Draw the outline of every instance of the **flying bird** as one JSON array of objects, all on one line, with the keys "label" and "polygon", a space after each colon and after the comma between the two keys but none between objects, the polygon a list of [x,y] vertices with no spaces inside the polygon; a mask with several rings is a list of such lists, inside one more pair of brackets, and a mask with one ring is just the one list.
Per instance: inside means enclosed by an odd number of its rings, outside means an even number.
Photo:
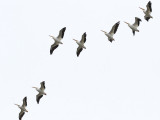
[{"label": "flying bird", "polygon": [[127,22],[123,22],[129,25],[128,26],[132,29],[133,35],[135,35],[135,31],[139,32],[139,30],[137,29],[140,24],[141,20],[140,18],[136,17],[135,18],[135,23],[131,25],[131,24]]},{"label": "flying bird", "polygon": [[36,100],[39,105],[39,103],[40,99],[44,96],[42,95],[48,95],[44,92],[45,88],[45,81],[44,81],[40,83],[41,85],[41,87],[39,88],[35,87],[31,87],[34,88],[40,93],[36,95]]},{"label": "flying bird", "polygon": [[152,5],[151,1],[149,1],[146,6],[147,8],[147,10],[146,10],[143,8],[139,7],[141,10],[142,8],[143,13],[144,11],[145,16],[144,17],[146,21],[149,21],[150,18],[154,18],[151,16],[152,9]]},{"label": "flying bird", "polygon": [[55,42],[54,43],[53,45],[52,43],[50,50],[50,54],[52,54],[55,49],[60,45],[58,44],[64,44],[60,41],[63,39],[66,28],[65,26],[64,28],[63,28],[59,31],[59,35],[56,37],[50,35],[48,36],[52,37],[52,40],[53,38]]},{"label": "flying bird", "polygon": [[113,36],[116,32],[119,26],[120,22],[119,20],[117,23],[116,22],[109,33],[108,33],[105,31],[101,30],[103,33],[104,31],[104,33],[108,38],[108,39],[112,44],[113,39],[114,40]]},{"label": "flying bird", "polygon": [[23,100],[23,102],[22,106],[21,106],[17,104],[14,105],[18,106],[21,110],[19,114],[19,120],[21,120],[25,113],[25,112],[29,112],[26,110],[27,102],[27,98],[26,96]]},{"label": "flying bird", "polygon": [[85,48],[84,44],[86,41],[86,35],[87,37],[86,31],[82,36],[81,41],[79,41],[74,39],[73,38],[74,42],[75,40],[78,45],[77,52],[76,51],[77,57],[78,57],[83,49],[83,48],[86,49],[86,46]]}]

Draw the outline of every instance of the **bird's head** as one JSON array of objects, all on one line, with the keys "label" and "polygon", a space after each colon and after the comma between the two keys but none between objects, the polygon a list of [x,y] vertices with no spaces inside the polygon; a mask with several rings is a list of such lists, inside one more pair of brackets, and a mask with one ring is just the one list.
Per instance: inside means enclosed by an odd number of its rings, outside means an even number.
[{"label": "bird's head", "polygon": [[140,9],[144,11],[146,9],[139,7]]},{"label": "bird's head", "polygon": [[28,112],[28,110],[25,110],[25,112]]},{"label": "bird's head", "polygon": [[20,108],[21,106],[17,104],[14,104]]},{"label": "bird's head", "polygon": [[14,105],[19,106],[18,104],[14,104]]},{"label": "bird's head", "polygon": [[101,30],[102,32],[107,33],[106,31]]},{"label": "bird's head", "polygon": [[64,43],[60,42],[58,43],[62,44]]},{"label": "bird's head", "polygon": [[129,26],[129,23],[124,21],[124,23],[128,24]]},{"label": "bird's head", "polygon": [[75,39],[74,39],[73,40],[77,42],[79,41]]},{"label": "bird's head", "polygon": [[38,89],[37,87],[33,87],[31,88]]}]

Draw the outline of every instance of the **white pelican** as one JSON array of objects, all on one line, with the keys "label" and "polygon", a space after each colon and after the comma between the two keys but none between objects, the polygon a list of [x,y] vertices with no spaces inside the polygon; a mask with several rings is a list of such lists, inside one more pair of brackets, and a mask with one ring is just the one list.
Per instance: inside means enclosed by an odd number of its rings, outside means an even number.
[{"label": "white pelican", "polygon": [[150,18],[154,18],[151,16],[152,8],[152,4],[150,0],[147,5],[146,4],[147,10],[144,9],[140,7],[138,8],[142,9],[145,15],[145,17],[144,15],[145,20],[149,21]]},{"label": "white pelican", "polygon": [[44,92],[45,88],[45,81],[44,81],[40,83],[41,85],[41,87],[39,88],[35,87],[31,87],[34,88],[40,93],[36,95],[36,100],[39,105],[39,103],[40,99],[44,96],[42,95],[48,95]]},{"label": "white pelican", "polygon": [[86,49],[86,46],[85,48],[84,44],[86,41],[86,35],[87,37],[86,31],[82,36],[81,41],[79,41],[74,39],[73,38],[74,42],[75,40],[78,45],[77,51],[76,54],[77,52],[77,57],[78,57],[83,49],[83,48]]},{"label": "white pelican", "polygon": [[103,33],[104,31],[104,33],[108,38],[108,39],[111,43],[114,39],[113,36],[116,32],[119,26],[120,22],[119,20],[117,23],[116,22],[109,33],[108,33],[105,31],[101,30]]},{"label": "white pelican", "polygon": [[26,110],[27,102],[27,98],[26,96],[23,100],[23,102],[22,106],[21,106],[17,104],[14,105],[17,105],[21,110],[21,112],[19,114],[19,120],[21,120],[23,116],[25,113],[25,112],[29,112]]},{"label": "white pelican", "polygon": [[56,37],[49,35],[49,36],[53,38],[55,42],[54,43],[53,45],[52,43],[50,50],[50,54],[52,54],[55,49],[60,45],[58,44],[64,44],[60,41],[63,39],[65,30],[66,30],[66,27],[62,28],[59,32],[59,33],[58,37]]},{"label": "white pelican", "polygon": [[139,30],[137,29],[140,24],[141,19],[137,17],[135,17],[135,23],[133,24],[132,25],[127,22],[123,22],[129,25],[128,26],[132,29],[133,35],[135,35],[135,31],[139,32]]}]

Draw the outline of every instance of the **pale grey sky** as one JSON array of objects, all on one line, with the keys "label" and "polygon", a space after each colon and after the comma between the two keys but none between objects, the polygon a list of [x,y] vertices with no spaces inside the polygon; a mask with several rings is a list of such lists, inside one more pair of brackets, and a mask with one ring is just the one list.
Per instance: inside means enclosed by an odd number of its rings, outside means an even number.
[{"label": "pale grey sky", "polygon": [[[19,109],[14,105],[15,103],[22,104],[22,100],[26,95],[28,98],[28,106],[27,108],[29,112],[24,115],[23,120],[111,120],[160,120],[160,62],[160,39],[159,35],[160,19],[160,0],[152,0],[153,8],[152,18],[148,23],[144,19],[144,14],[138,7],[146,8],[147,0],[70,0],[1,0],[0,3],[0,58],[0,74],[1,86],[0,119],[11,120],[18,120]],[[64,44],[59,46],[50,56],[50,46],[54,41],[47,35],[53,35],[57,36],[59,31],[63,27],[67,27],[63,41]],[[80,40],[81,36],[85,31],[87,35],[86,45],[87,49],[82,51],[79,58],[76,57],[77,44],[72,39],[74,38]],[[42,98],[38,106],[35,97],[37,93],[31,86],[39,87],[41,81],[46,81],[46,91],[47,95]],[[111,27],[118,21],[121,21],[119,28],[114,37],[115,41],[111,44],[107,38],[100,30],[110,31]],[[132,30],[122,21],[126,21],[130,23],[134,23],[134,17],[139,17],[143,20],[139,27],[140,32],[133,37]]]}]

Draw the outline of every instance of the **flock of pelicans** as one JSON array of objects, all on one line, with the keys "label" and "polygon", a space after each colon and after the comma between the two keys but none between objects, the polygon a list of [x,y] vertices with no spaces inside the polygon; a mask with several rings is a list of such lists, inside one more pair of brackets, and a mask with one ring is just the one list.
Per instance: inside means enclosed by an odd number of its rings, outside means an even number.
[{"label": "flock of pelicans", "polygon": [[[62,28],[59,32],[59,33],[58,37],[55,37],[50,35],[54,40],[55,41],[53,45],[52,43],[50,50],[50,54],[52,54],[55,49],[60,45],[58,44],[64,44],[60,41],[63,39],[66,28],[65,26],[64,28]],[[83,49],[87,49],[86,48],[84,45],[84,44],[86,41],[86,35],[87,37],[86,31],[82,36],[81,41],[80,41],[73,39],[78,44],[77,53],[77,57],[78,57]],[[115,34],[117,30],[120,23],[120,21],[116,23],[115,23],[110,32],[108,34],[106,31],[100,30],[109,38],[107,39],[111,42],[114,41],[113,35]],[[39,103],[40,99],[44,96],[42,95],[46,95],[45,91],[44,93],[45,87],[45,81],[44,81],[39,84],[41,84],[41,88],[33,87],[34,88],[40,93],[36,95],[36,100],[39,105]],[[147,21],[149,21],[150,18],[154,18],[151,15],[152,9],[151,5],[153,4],[149,1],[146,6],[147,8],[146,10],[140,7],[140,9],[142,9],[145,15],[144,18]],[[123,22],[125,23],[130,27],[133,33],[133,35],[135,35],[135,31],[138,32],[140,31],[137,29],[140,24],[141,20],[140,18],[136,17],[135,16],[135,20],[134,24],[131,24],[127,22]],[[23,116],[26,113],[24,112],[29,112],[26,110],[27,102],[27,98],[26,96],[23,100],[23,102],[22,106],[21,106],[17,104],[14,105],[17,105],[21,110],[19,114],[19,120],[21,120]]]},{"label": "flock of pelicans", "polygon": [[[45,81],[44,81],[40,83],[41,85],[41,87],[39,88],[35,87],[31,87],[34,88],[40,93],[36,95],[36,100],[39,105],[39,103],[40,99],[44,96],[42,95],[48,95],[44,92],[45,88]],[[22,106],[21,106],[17,104],[14,105],[18,106],[21,110],[19,114],[19,120],[21,120],[23,116],[25,113],[26,112],[28,112],[27,108],[26,110],[27,104],[27,97],[24,97]]]},{"label": "flock of pelicans", "polygon": [[[51,38],[54,39],[55,43],[54,41],[54,44],[52,44],[50,50],[50,54],[52,54],[55,49],[60,45],[58,44],[64,44],[60,41],[63,39],[66,28],[65,26],[64,28],[62,28],[59,32],[59,33],[58,37],[55,37],[50,35]],[[86,35],[87,37],[86,31],[82,36],[81,41],[80,41],[73,39],[78,44],[77,53],[76,51],[77,57],[78,57],[83,49],[87,49],[86,48],[84,45],[84,44],[86,41]],[[120,22],[120,21],[116,23],[115,23],[110,32],[108,34],[106,31],[100,30],[109,38],[107,39],[111,42],[114,41],[113,35],[115,34],[119,26]],[[135,32],[139,32],[138,27],[140,25],[141,19],[137,17],[135,17],[135,21],[134,24],[131,24],[127,22],[123,22],[125,23],[130,27],[133,33],[134,36],[135,34]],[[147,8],[146,10],[140,7],[140,9],[142,9],[145,15],[144,17],[146,21],[149,21],[150,18],[154,18],[151,15],[152,9],[151,4],[153,4],[149,1],[146,6]]]}]

